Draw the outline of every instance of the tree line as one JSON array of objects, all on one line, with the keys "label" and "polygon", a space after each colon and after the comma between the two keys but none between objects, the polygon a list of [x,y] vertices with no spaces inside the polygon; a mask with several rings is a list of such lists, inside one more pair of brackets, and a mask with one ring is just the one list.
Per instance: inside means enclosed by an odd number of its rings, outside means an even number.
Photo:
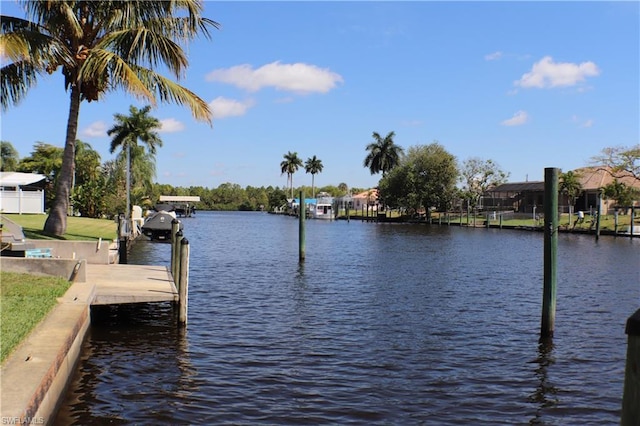
[{"label": "tree line", "polygon": [[[155,150],[145,150],[143,146],[131,143],[130,190],[131,204],[150,209],[158,202],[160,195],[199,196],[201,201],[196,208],[204,210],[216,210],[269,211],[286,205],[290,188],[270,186],[249,186],[243,187],[234,183],[226,182],[213,189],[201,186],[179,187],[153,182],[155,174]],[[93,218],[112,217],[126,211],[127,173],[126,144],[112,143],[111,151],[116,152],[120,147],[115,159],[102,162],[100,154],[87,143],[76,139],[75,146],[75,173],[71,190],[69,213]],[[10,141],[0,141],[0,170],[44,174],[47,178],[45,185],[45,209],[50,210],[55,196],[54,189],[59,179],[64,149],[45,142],[35,142],[32,153],[22,158]],[[300,186],[295,189],[310,194],[317,190],[335,197],[346,195],[349,189],[344,182],[337,186],[328,185],[318,188],[306,186]],[[360,188],[351,188],[352,192],[364,190]],[[156,141],[154,146],[161,146],[161,141]],[[121,124],[115,124],[114,128],[121,128]],[[121,116],[123,122],[127,121],[125,116]]]},{"label": "tree line", "polygon": [[[368,168],[372,175],[382,173],[378,186],[380,202],[383,206],[404,210],[408,213],[424,212],[428,218],[432,210],[447,211],[456,206],[474,209],[478,206],[482,196],[490,189],[507,182],[509,175],[493,160],[474,157],[464,160],[462,164],[437,141],[430,144],[410,146],[407,152],[393,141],[395,134],[392,130],[384,138],[378,132],[372,132],[373,142],[366,146],[367,153],[363,165]],[[600,189],[603,197],[615,200],[619,206],[631,206],[640,196],[640,145],[629,147],[612,147],[603,149],[601,154],[592,158],[592,162],[612,176],[613,181]],[[583,191],[580,173],[575,171],[568,171],[560,174],[559,188],[567,197],[571,207]],[[624,178],[632,177],[639,185],[626,184],[620,181]]]}]

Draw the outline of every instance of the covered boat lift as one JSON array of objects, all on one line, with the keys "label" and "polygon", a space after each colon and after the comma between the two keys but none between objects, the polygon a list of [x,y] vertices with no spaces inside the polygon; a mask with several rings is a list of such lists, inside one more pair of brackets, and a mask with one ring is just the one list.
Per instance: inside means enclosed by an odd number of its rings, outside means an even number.
[{"label": "covered boat lift", "polygon": [[159,199],[160,203],[173,205],[173,210],[178,217],[191,217],[195,212],[195,207],[192,203],[200,202],[200,196],[170,196],[162,195]]}]

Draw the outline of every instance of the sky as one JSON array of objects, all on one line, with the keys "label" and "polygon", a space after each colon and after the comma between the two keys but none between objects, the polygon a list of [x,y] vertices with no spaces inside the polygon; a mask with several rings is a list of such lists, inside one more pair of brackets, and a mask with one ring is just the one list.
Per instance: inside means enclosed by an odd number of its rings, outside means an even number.
[{"label": "sky", "polygon": [[[214,188],[228,182],[241,185],[286,187],[288,178],[279,171],[284,154],[295,151],[303,161],[315,155],[322,161],[323,171],[314,178],[316,187],[343,183],[356,188],[376,187],[379,178],[362,165],[373,133],[395,132],[394,142],[404,148],[438,142],[461,163],[473,157],[496,162],[513,182],[543,180],[545,167],[557,167],[565,171],[587,166],[603,148],[640,144],[640,2],[625,2],[391,2],[357,1],[348,2],[206,1],[204,15],[222,24],[210,40],[199,39],[188,45],[189,69],[180,83],[199,95],[214,110],[213,126],[194,120],[187,108],[171,104],[157,105],[150,113],[161,121],[162,148],[158,149],[156,182],[184,187],[195,186]],[[60,73],[43,78],[22,103],[1,113],[1,139],[12,143],[22,159],[30,154],[36,141],[63,147],[69,103]],[[130,104],[140,108],[147,104],[121,92],[110,92],[102,101],[81,104],[78,137],[100,153],[103,162],[114,158],[106,131],[112,126],[114,113],[128,114]],[[1,0],[2,15],[24,16],[13,0]],[[294,186],[311,184],[311,176],[301,169],[293,176]]]}]

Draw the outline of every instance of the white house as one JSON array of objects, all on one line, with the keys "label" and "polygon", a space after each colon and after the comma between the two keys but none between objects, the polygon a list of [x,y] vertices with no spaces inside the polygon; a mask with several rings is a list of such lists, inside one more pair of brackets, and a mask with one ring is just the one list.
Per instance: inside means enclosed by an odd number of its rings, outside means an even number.
[{"label": "white house", "polygon": [[46,182],[46,176],[41,174],[13,172],[0,172],[0,212],[4,213],[33,214],[44,214],[44,185]]}]

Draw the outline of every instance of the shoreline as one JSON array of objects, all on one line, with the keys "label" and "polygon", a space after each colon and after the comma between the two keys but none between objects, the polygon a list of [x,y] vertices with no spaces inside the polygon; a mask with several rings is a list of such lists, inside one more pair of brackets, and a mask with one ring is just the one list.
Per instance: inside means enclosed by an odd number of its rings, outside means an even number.
[{"label": "shoreline", "polygon": [[95,285],[76,281],[66,292],[51,311],[14,350],[0,367],[3,384],[1,391],[1,418],[3,424],[52,424],[62,397],[73,374],[80,356],[81,347],[90,325],[90,304],[95,292]]}]

